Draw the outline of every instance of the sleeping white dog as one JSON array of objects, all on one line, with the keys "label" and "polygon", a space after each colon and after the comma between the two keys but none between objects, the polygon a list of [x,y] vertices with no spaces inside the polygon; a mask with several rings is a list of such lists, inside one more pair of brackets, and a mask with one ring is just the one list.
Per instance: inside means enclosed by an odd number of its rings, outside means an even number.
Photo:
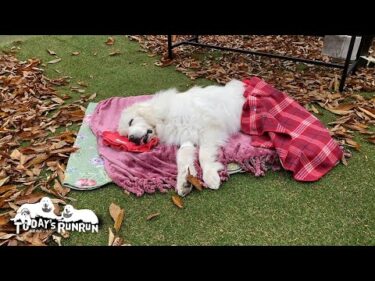
[{"label": "sleeping white dog", "polygon": [[127,137],[134,143],[145,143],[152,137],[156,135],[162,143],[180,146],[176,158],[178,170],[176,190],[180,196],[184,196],[190,192],[191,188],[186,179],[189,170],[192,175],[196,175],[194,164],[195,147],[199,147],[199,160],[203,173],[203,180],[210,189],[218,189],[220,185],[219,171],[224,167],[217,160],[218,150],[226,141],[230,135],[240,130],[242,107],[245,100],[244,96],[245,84],[237,80],[233,80],[223,86],[194,87],[187,91],[179,93],[175,88],[159,92],[149,100],[137,103],[123,110],[118,127],[119,134]]},{"label": "sleeping white dog", "polygon": [[82,209],[80,210],[76,209],[71,205],[66,205],[64,208],[63,212],[61,214],[61,218],[59,219],[65,222],[74,222],[81,221],[87,223],[97,224],[99,222],[97,217],[94,212],[88,209]]}]

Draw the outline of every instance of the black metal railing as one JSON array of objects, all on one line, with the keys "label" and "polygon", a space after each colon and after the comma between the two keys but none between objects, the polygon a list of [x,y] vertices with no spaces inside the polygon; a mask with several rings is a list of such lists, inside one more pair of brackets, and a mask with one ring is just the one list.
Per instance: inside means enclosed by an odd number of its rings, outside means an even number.
[{"label": "black metal railing", "polygon": [[281,55],[268,53],[236,48],[232,48],[219,46],[210,44],[200,43],[199,40],[199,35],[196,35],[192,38],[173,44],[172,43],[172,35],[168,35],[168,55],[171,60],[173,57],[173,48],[183,45],[189,45],[202,47],[216,49],[226,51],[232,51],[242,53],[274,58],[306,63],[307,64],[312,64],[321,66],[328,67],[343,69],[342,73],[339,87],[339,91],[342,92],[345,86],[345,82],[348,74],[354,71],[360,58],[359,58],[358,54],[360,51],[359,47],[358,52],[354,61],[351,60],[352,55],[356,36],[352,35],[350,41],[348,50],[344,64],[333,63],[321,61]]}]

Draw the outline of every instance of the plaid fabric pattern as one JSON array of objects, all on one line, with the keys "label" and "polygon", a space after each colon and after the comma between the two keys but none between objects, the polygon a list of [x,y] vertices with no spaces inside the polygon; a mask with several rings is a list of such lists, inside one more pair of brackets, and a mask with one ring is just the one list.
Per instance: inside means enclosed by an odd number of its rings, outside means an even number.
[{"label": "plaid fabric pattern", "polygon": [[276,89],[257,77],[254,77],[249,80],[242,81],[247,85],[244,94],[246,98],[243,108],[241,119],[241,128],[242,132],[252,135],[252,145],[260,147],[273,148],[277,151],[283,168],[293,172],[294,179],[300,181],[315,181],[319,179],[334,167],[342,158],[343,152],[339,146],[333,139],[323,124],[313,115],[286,94]]}]

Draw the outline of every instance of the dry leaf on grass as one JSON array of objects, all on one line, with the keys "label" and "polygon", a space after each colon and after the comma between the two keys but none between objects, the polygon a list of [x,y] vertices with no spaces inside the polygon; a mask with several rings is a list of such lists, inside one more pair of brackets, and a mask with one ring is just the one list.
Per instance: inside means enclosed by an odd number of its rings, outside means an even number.
[{"label": "dry leaf on grass", "polygon": [[183,208],[184,206],[183,201],[181,197],[175,194],[175,195],[172,196],[172,201],[174,204],[175,205],[180,208]]},{"label": "dry leaf on grass", "polygon": [[110,53],[109,52],[109,56],[116,56],[121,54],[122,53],[118,50],[117,50],[115,51],[114,51]]},{"label": "dry leaf on grass", "polygon": [[51,100],[59,104],[63,104],[64,102],[64,100],[58,97],[53,97],[55,98],[51,98]]},{"label": "dry leaf on grass", "polygon": [[110,46],[113,45],[114,45],[115,41],[116,40],[112,37],[108,37],[107,42],[106,40],[105,44]]},{"label": "dry leaf on grass", "polygon": [[10,177],[8,176],[9,177],[1,178],[0,179],[0,188],[2,186],[6,183],[7,183]]},{"label": "dry leaf on grass", "polygon": [[60,58],[59,58],[46,62],[49,64],[55,64],[61,61],[63,59]]},{"label": "dry leaf on grass", "polygon": [[122,209],[117,205],[115,203],[111,203],[109,210],[111,216],[114,221],[114,228],[116,232],[119,232],[122,223],[124,218],[125,213],[124,209]]},{"label": "dry leaf on grass", "polygon": [[41,198],[45,196],[44,194],[40,193],[31,193],[33,194],[21,196],[17,198],[18,199],[13,202],[18,205],[26,204],[32,204],[40,201]]},{"label": "dry leaf on grass", "polygon": [[62,237],[56,235],[52,235],[52,237],[53,241],[57,243],[59,245],[57,246],[62,246],[61,243],[61,241]]},{"label": "dry leaf on grass", "polygon": [[17,189],[16,186],[17,185],[3,185],[5,186],[1,186],[0,189],[0,195],[6,192],[11,191],[15,191]]},{"label": "dry leaf on grass", "polygon": [[312,105],[311,104],[311,109],[314,113],[319,114],[321,113]]},{"label": "dry leaf on grass", "polygon": [[165,59],[161,59],[160,61],[153,63],[157,66],[161,67],[165,67],[170,65],[173,64],[174,61],[172,59],[164,58]]},{"label": "dry leaf on grass", "polygon": [[190,174],[190,170],[188,168],[188,174],[186,180],[194,186],[197,190],[202,191],[203,189],[203,183],[196,177],[195,177]]},{"label": "dry leaf on grass", "polygon": [[62,230],[62,232],[60,234],[62,237],[66,239],[70,237],[70,233],[67,231],[66,230]]},{"label": "dry leaf on grass", "polygon": [[345,138],[346,143],[350,146],[353,147],[358,151],[360,151],[360,149],[361,145],[355,141],[351,139],[347,138]]},{"label": "dry leaf on grass", "polygon": [[5,225],[9,222],[10,218],[8,215],[0,215],[0,226],[3,225]]},{"label": "dry leaf on grass", "polygon": [[88,87],[88,84],[87,83],[82,81],[78,81],[77,84],[83,87]]},{"label": "dry leaf on grass", "polygon": [[22,153],[20,153],[18,149],[14,149],[10,155],[11,158],[15,160],[20,160]]},{"label": "dry leaf on grass", "polygon": [[71,53],[72,56],[76,56],[80,55],[80,52],[79,51],[75,51]]},{"label": "dry leaf on grass", "polygon": [[113,242],[112,245],[113,246],[121,246],[123,244],[124,240],[120,237],[116,237]]},{"label": "dry leaf on grass", "polygon": [[372,118],[375,119],[375,114],[371,113],[370,111],[365,109],[361,107],[358,107],[359,111],[360,110]]},{"label": "dry leaf on grass", "polygon": [[111,228],[107,228],[109,229],[108,247],[109,245],[110,247],[113,243],[115,237],[113,233]]},{"label": "dry leaf on grass", "polygon": [[92,100],[96,98],[97,94],[95,93],[91,95],[90,95],[88,99],[89,100],[91,101]]},{"label": "dry leaf on grass", "polygon": [[45,153],[44,154],[40,154],[35,157],[35,158],[28,162],[25,166],[27,168],[31,167],[37,164],[39,164],[43,162],[49,158],[51,156]]},{"label": "dry leaf on grass", "polygon": [[55,180],[54,187],[53,187],[56,192],[62,197],[64,197],[70,192],[70,188],[66,187],[63,187],[58,180]]},{"label": "dry leaf on grass", "polygon": [[12,233],[7,234],[9,233],[0,232],[0,239],[2,240],[6,240],[15,236],[17,235],[15,234],[10,234]]},{"label": "dry leaf on grass", "polygon": [[47,52],[51,55],[56,55],[56,54],[53,50],[47,49]]},{"label": "dry leaf on grass", "polygon": [[161,214],[158,212],[156,213],[151,214],[145,219],[148,221],[153,219],[159,216]]}]

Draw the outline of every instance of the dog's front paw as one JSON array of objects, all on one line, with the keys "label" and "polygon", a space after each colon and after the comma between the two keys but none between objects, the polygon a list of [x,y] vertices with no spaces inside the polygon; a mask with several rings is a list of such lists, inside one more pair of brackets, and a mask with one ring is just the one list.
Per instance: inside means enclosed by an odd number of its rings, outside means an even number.
[{"label": "dog's front paw", "polygon": [[195,177],[197,176],[197,172],[194,166],[195,165],[187,165],[189,166],[185,168],[180,171],[177,177],[177,181],[176,190],[178,194],[179,195],[183,197],[190,193],[192,189],[192,185],[187,181],[187,177],[189,173],[193,176]]},{"label": "dog's front paw", "polygon": [[178,182],[177,185],[176,190],[179,196],[183,197],[190,193],[192,189],[192,185],[188,182],[187,181],[183,182]]},{"label": "dog's front paw", "polygon": [[219,174],[217,169],[209,168],[211,169],[204,170],[203,173],[203,180],[209,189],[217,189],[220,187],[220,183],[221,183]]}]

